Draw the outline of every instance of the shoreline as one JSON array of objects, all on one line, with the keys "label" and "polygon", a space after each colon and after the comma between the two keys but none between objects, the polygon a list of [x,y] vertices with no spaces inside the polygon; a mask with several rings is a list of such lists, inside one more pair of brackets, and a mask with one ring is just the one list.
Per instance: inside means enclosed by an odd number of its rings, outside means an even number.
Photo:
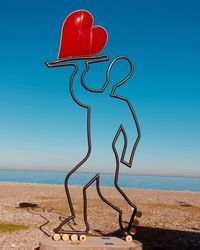
[{"label": "shoreline", "polygon": [[[123,187],[123,186],[119,188],[125,189],[132,190],[155,191],[164,191],[175,192],[198,193],[196,194],[200,193],[200,191],[183,190],[166,189],[150,188],[146,188],[130,187]],[[3,184],[18,184],[36,185],[44,185],[64,187],[64,183],[62,184],[47,183],[23,182],[7,181],[0,181],[0,185]],[[70,185],[69,183],[69,186],[74,187],[83,187],[82,185],[72,184]],[[113,186],[102,186],[102,188],[116,188]]]},{"label": "shoreline", "polygon": [[[123,188],[124,191],[137,206],[139,210],[143,212],[143,216],[139,218],[140,226],[136,227],[138,232],[134,238],[144,243],[145,249],[154,249],[157,245],[161,249],[165,248],[170,249],[200,249],[200,243],[199,239],[200,233],[200,192],[147,189]],[[70,213],[63,184],[39,184],[16,182],[0,182],[0,223],[9,223],[15,225],[22,225],[27,227],[27,229],[10,232],[0,232],[0,245],[3,250],[17,249],[22,250],[37,249],[40,240],[45,237],[45,233],[53,236],[53,229],[60,223],[59,216],[67,217]],[[88,200],[88,218],[91,229],[91,234],[99,236],[102,235],[110,235],[119,231],[118,218],[117,213],[99,199],[96,191],[96,187],[90,187],[87,192]],[[123,210],[123,218],[125,225],[130,218],[132,212],[130,208],[122,197],[113,187],[101,187],[102,192],[110,201],[114,203]],[[77,216],[76,221],[80,227],[84,227],[82,220],[82,187],[77,185],[75,186],[69,186],[75,206]],[[173,243],[173,247],[169,245]]]},{"label": "shoreline", "polygon": [[[139,173],[137,174],[125,172],[121,172],[120,175],[128,175],[132,176],[153,177],[158,177],[181,178],[190,178],[199,179],[200,177],[200,176],[190,176],[172,175],[165,175],[159,174],[161,175],[151,174],[141,174]],[[61,170],[43,169],[29,169],[23,168],[25,169],[9,168],[0,168],[0,171],[17,171],[34,172],[46,172],[63,173],[67,173],[69,172],[69,168],[68,170]],[[81,171],[83,172],[78,172],[81,174],[94,174],[97,172]],[[105,172],[100,172],[100,174],[113,175],[113,173],[111,172],[107,172],[103,171]]]},{"label": "shoreline", "polygon": [[[118,182],[120,187],[136,188],[140,189],[163,190],[186,191],[200,192],[200,178],[179,177],[157,176],[150,176],[130,175],[124,174],[119,176]],[[64,174],[60,172],[34,171],[1,171],[0,169],[0,182],[18,182],[23,183],[48,184],[59,184],[63,185],[64,183],[65,177],[67,173]],[[74,175],[70,177],[69,184],[74,185],[84,185],[93,177],[93,173],[81,173],[77,172],[79,173],[74,173]],[[114,184],[114,174],[104,173],[101,177],[101,186],[107,186],[112,187]]]}]

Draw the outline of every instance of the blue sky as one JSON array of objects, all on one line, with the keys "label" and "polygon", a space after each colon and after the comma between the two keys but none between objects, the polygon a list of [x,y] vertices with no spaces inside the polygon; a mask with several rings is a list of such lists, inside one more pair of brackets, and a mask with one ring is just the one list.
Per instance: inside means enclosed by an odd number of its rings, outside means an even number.
[{"label": "blue sky", "polygon": [[[134,76],[118,90],[119,95],[128,96],[134,107],[141,125],[142,137],[135,158],[135,165],[131,172],[133,174],[168,175],[189,176],[200,176],[200,131],[200,100],[199,96],[200,88],[200,29],[200,2],[192,0],[144,1],[69,1],[65,0],[55,1],[8,1],[1,2],[0,17],[0,45],[1,64],[0,77],[0,168],[68,170],[82,159],[87,150],[86,131],[86,115],[85,111],[76,106],[71,99],[68,90],[68,82],[71,72],[71,68],[53,69],[47,69],[43,62],[56,59],[58,51],[62,22],[69,13],[78,9],[85,9],[91,12],[95,19],[95,24],[100,24],[107,29],[109,37],[108,43],[102,53],[108,53],[111,59],[120,55],[126,55],[131,58],[135,66]],[[112,171],[110,167],[110,156],[105,154],[101,163],[101,157],[94,159],[93,165],[102,164],[107,171]],[[105,71],[102,66],[102,70],[91,74],[91,79],[103,79]],[[122,165],[122,172],[128,172],[126,167]],[[107,128],[112,128],[110,120]],[[101,139],[102,135],[98,135],[96,140]],[[106,102],[101,105],[106,108]],[[124,65],[121,70],[126,70]]]}]

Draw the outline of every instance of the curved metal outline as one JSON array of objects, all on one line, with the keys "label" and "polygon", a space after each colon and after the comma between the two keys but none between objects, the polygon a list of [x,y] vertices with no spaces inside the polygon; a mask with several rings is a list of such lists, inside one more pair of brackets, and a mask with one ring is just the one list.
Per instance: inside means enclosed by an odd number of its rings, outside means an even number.
[{"label": "curved metal outline", "polygon": [[[84,77],[87,72],[89,68],[89,64],[97,62],[107,61],[109,58],[107,54],[106,54],[102,56],[94,56],[74,58],[68,58],[63,60],[59,60],[52,62],[48,62],[45,64],[49,67],[74,66],[74,70],[70,78],[70,93],[74,101],[80,106],[87,109],[87,131],[88,147],[88,151],[86,155],[81,162],[72,169],[67,175],[65,179],[65,189],[68,202],[70,208],[71,216],[67,217],[54,231],[57,233],[66,233],[70,234],[75,233],[79,234],[84,233],[88,233],[89,229],[89,224],[87,220],[87,195],[86,191],[89,186],[96,181],[96,185],[97,191],[101,199],[112,208],[119,213],[119,223],[120,229],[126,232],[130,232],[137,209],[136,205],[132,203],[128,197],[118,185],[119,169],[119,161],[129,167],[133,166],[132,165],[135,152],[141,136],[139,124],[134,110],[129,100],[129,99],[119,96],[114,93],[117,87],[121,85],[129,79],[133,73],[133,65],[131,61],[128,57],[124,56],[120,56],[115,58],[110,64],[107,70],[106,75],[106,81],[101,89],[99,90],[92,89],[86,86],[84,82]],[[101,175],[97,174],[83,187],[84,214],[84,220],[86,227],[86,231],[77,231],[63,230],[62,227],[64,225],[75,218],[75,213],[68,186],[68,181],[70,176],[85,162],[86,162],[90,155],[92,146],[91,141],[90,119],[91,117],[91,106],[82,104],[75,96],[73,90],[73,81],[76,74],[78,70],[78,65],[70,60],[86,60],[90,59],[89,61],[86,61],[86,68],[81,76],[81,82],[84,88],[91,92],[100,93],[104,91],[108,84],[110,80],[110,71],[113,65],[116,61],[120,59],[124,59],[128,61],[130,65],[130,71],[128,75],[120,82],[114,86],[110,94],[111,97],[117,98],[127,102],[130,109],[136,125],[138,135],[134,144],[131,154],[129,162],[126,162],[124,159],[127,147],[128,139],[124,128],[122,124],[120,126],[113,140],[112,144],[112,148],[115,155],[116,161],[116,168],[114,184],[116,188],[121,194],[129,205],[133,208],[133,213],[130,219],[128,226],[125,231],[122,224],[122,210],[115,206],[111,203],[101,194],[99,182],[100,176]],[[115,144],[120,134],[122,132],[124,139],[124,145],[120,161],[119,160],[119,156],[115,146]]]}]

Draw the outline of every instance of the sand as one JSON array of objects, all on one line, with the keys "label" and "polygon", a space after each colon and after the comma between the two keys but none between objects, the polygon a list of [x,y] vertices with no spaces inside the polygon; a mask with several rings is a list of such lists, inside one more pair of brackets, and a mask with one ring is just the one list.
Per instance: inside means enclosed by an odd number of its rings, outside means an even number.
[{"label": "sand", "polygon": [[[200,192],[188,192],[138,189],[123,188],[125,192],[138,207],[139,210],[143,212],[143,216],[139,219],[140,225],[136,227],[137,231],[135,238],[143,243],[145,249],[200,249]],[[42,238],[53,236],[53,230],[61,221],[64,217],[69,215],[69,208],[66,199],[64,188],[62,185],[33,184],[20,183],[0,183],[0,223],[24,224],[29,228],[25,230],[19,230],[11,232],[0,232],[0,249],[7,250],[17,249],[24,250],[37,249]],[[115,211],[101,201],[98,197],[95,187],[88,188],[88,218],[90,226],[90,230],[89,234],[98,236],[103,235],[119,235],[118,217]],[[102,191],[109,200],[113,202],[124,211],[123,221],[125,226],[131,214],[131,210],[123,199],[113,188],[103,186]],[[84,225],[82,222],[82,188],[79,186],[71,186],[70,188],[75,206],[77,216],[75,228],[84,229]]]}]

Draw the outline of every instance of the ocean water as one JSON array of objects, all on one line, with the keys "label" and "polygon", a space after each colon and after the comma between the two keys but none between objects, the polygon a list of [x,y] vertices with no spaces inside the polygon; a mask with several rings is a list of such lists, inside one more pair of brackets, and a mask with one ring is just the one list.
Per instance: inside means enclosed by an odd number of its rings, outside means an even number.
[{"label": "ocean water", "polygon": [[[200,178],[171,177],[149,176],[138,176],[121,174],[119,181],[119,185],[122,187],[145,189],[175,190],[184,191],[200,191]],[[63,184],[67,172],[40,171],[36,171],[14,170],[0,170],[0,182],[22,182],[31,183],[54,184]],[[79,173],[74,175],[70,182],[71,185],[84,185],[86,180],[87,180],[95,175],[91,173]],[[100,185],[107,186],[113,186],[113,176],[110,174],[103,174],[103,180]]]}]

